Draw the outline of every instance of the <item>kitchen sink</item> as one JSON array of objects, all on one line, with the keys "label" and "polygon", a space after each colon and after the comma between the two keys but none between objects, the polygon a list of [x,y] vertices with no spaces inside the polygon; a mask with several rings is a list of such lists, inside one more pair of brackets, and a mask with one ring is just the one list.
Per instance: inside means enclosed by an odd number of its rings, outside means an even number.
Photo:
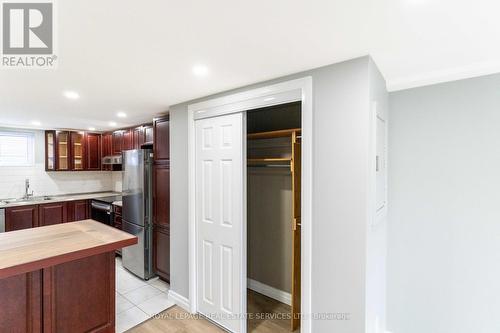
[{"label": "kitchen sink", "polygon": [[19,198],[9,199],[0,200],[0,205],[4,204],[2,205],[13,203],[26,203],[43,201],[47,201],[54,200],[54,198],[49,196],[42,196],[38,197],[32,197],[28,199],[23,198]]}]

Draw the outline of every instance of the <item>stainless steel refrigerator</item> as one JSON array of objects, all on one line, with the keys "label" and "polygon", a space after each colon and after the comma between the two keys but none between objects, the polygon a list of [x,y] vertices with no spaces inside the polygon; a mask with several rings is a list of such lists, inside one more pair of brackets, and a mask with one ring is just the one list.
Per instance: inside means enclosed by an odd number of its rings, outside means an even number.
[{"label": "stainless steel refrigerator", "polygon": [[153,153],[152,149],[137,149],[133,150],[123,151],[122,170],[123,177],[122,182],[122,230],[138,237],[138,244],[131,246],[122,249],[122,263],[125,268],[142,279],[149,279],[154,275],[153,271],[152,238],[153,231],[152,210],[152,175]]}]

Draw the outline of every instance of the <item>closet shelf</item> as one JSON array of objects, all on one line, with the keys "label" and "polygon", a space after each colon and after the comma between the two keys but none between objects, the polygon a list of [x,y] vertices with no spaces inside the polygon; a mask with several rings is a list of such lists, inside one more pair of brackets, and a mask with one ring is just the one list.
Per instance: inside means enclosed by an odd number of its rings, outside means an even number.
[{"label": "closet shelf", "polygon": [[294,132],[299,134],[302,130],[300,128],[296,128],[294,129],[289,129],[273,131],[266,132],[252,133],[248,134],[247,137],[249,140],[256,139],[267,139],[272,138],[287,137],[291,136]]},{"label": "closet shelf", "polygon": [[247,161],[248,164],[271,163],[276,163],[291,162],[291,158],[249,158]]}]

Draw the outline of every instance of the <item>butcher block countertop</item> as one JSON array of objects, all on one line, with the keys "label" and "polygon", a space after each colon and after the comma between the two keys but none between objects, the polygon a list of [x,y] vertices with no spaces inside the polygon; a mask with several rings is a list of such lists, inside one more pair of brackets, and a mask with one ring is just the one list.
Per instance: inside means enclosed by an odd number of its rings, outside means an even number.
[{"label": "butcher block countertop", "polygon": [[75,222],[59,224],[4,233],[0,233],[0,279],[45,268],[67,262],[111,251],[137,243],[137,237],[122,231],[92,220],[85,220]]}]

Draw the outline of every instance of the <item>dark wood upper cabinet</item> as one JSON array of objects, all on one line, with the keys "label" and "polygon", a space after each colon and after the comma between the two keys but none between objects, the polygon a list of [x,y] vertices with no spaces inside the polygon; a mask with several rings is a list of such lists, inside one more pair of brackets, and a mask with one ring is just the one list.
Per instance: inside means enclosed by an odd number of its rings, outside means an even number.
[{"label": "dark wood upper cabinet", "polygon": [[119,130],[120,131],[114,131],[112,134],[112,154],[121,154],[123,147],[123,131]]},{"label": "dark wood upper cabinet", "polygon": [[102,136],[102,156],[108,156],[112,154],[112,133],[104,133]]},{"label": "dark wood upper cabinet", "polygon": [[153,256],[154,268],[158,276],[164,280],[170,283],[170,230],[168,226],[155,225],[153,231]]},{"label": "dark wood upper cabinet", "polygon": [[125,129],[127,130],[123,130],[123,136],[122,151],[129,150],[133,149],[133,130],[131,129]]},{"label": "dark wood upper cabinet", "polygon": [[142,144],[145,142],[145,134],[144,129],[146,129],[142,126],[138,127],[133,129],[133,149],[140,149]]},{"label": "dark wood upper cabinet", "polygon": [[48,171],[55,171],[56,169],[56,135],[55,131],[51,130],[52,131],[45,131],[45,170]]},{"label": "dark wood upper cabinet", "polygon": [[170,222],[170,169],[169,164],[154,164],[153,167],[153,219],[154,223],[164,225],[168,225]]},{"label": "dark wood upper cabinet", "polygon": [[145,142],[149,143],[153,143],[154,136],[153,131],[153,126],[149,125],[145,125],[147,126],[144,126],[144,130]]},{"label": "dark wood upper cabinet", "polygon": [[80,131],[78,132],[70,132],[70,149],[69,153],[70,165],[70,170],[81,171],[85,169],[85,155],[86,151],[85,146],[85,132]]},{"label": "dark wood upper cabinet", "polygon": [[71,166],[70,155],[70,131],[56,131],[56,144],[55,146],[56,170],[70,170]]},{"label": "dark wood upper cabinet", "polygon": [[63,223],[67,221],[67,202],[58,202],[54,203],[42,204],[38,206],[39,226],[43,226],[56,224]]},{"label": "dark wood upper cabinet", "polygon": [[[112,142],[113,138],[112,133],[104,133],[102,136],[102,152],[101,157],[112,155]],[[101,164],[102,171],[103,170],[111,170],[111,165],[103,165]]]},{"label": "dark wood upper cabinet", "polygon": [[155,118],[153,122],[154,132],[153,146],[154,154],[154,162],[168,161],[170,157],[169,142],[169,116],[165,116],[160,118]]},{"label": "dark wood upper cabinet", "polygon": [[89,218],[89,204],[87,200],[77,200],[73,201],[67,202],[67,217],[66,222],[81,221]]},{"label": "dark wood upper cabinet", "polygon": [[86,157],[85,162],[86,170],[101,170],[101,134],[97,133],[86,133],[85,142],[86,142],[85,147],[85,155]]},{"label": "dark wood upper cabinet", "polygon": [[5,232],[36,227],[40,226],[39,225],[38,210],[38,205],[31,205],[27,206],[11,207],[5,209]]},{"label": "dark wood upper cabinet", "polygon": [[[49,130],[45,131],[45,171],[74,171],[89,170],[93,171],[104,170],[113,170],[112,165],[102,165],[102,157],[121,154],[123,150],[140,149],[143,144],[147,142],[153,142],[154,137],[154,129],[152,125],[143,125],[137,127],[119,130],[102,134],[98,133],[92,133],[81,131],[69,131]],[[159,146],[160,152],[161,160],[168,160],[168,121],[163,121],[164,118],[158,118],[158,138],[163,141],[163,145]]]}]

